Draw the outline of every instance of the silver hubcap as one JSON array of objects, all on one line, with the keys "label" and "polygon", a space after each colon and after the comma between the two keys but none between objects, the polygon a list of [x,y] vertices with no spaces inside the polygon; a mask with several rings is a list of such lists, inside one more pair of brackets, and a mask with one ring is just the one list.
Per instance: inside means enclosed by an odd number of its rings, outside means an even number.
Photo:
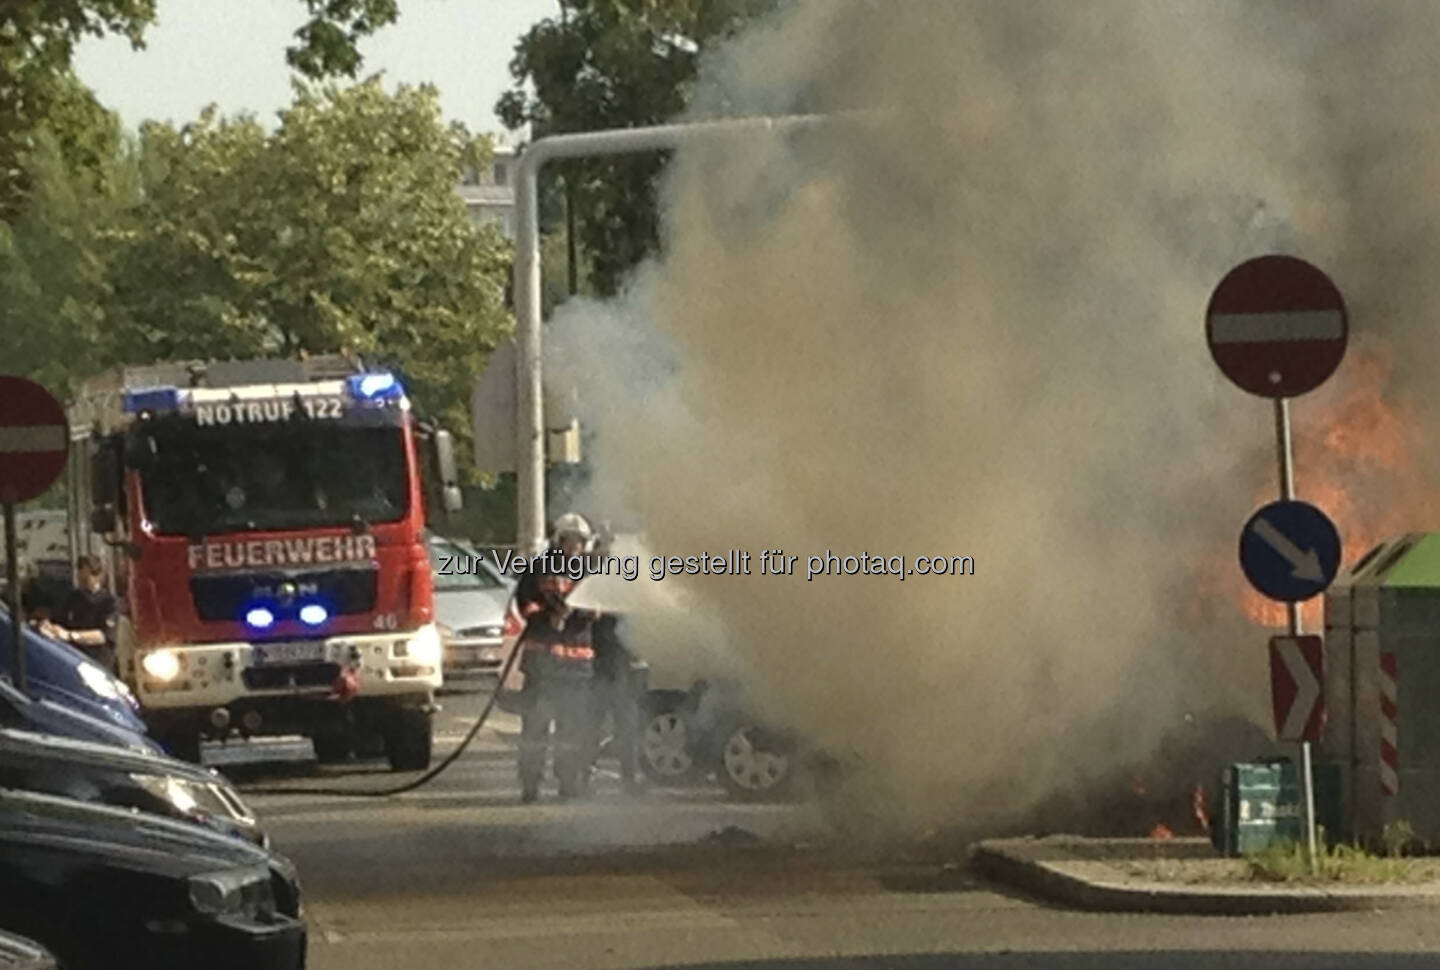
[{"label": "silver hubcap", "polygon": [[693,760],[687,749],[686,729],[683,719],[675,713],[662,713],[650,719],[644,732],[642,745],[643,755],[650,766],[662,777],[677,777],[685,774],[693,767]]},{"label": "silver hubcap", "polygon": [[741,728],[730,735],[723,752],[723,762],[728,777],[745,790],[760,792],[773,788],[784,779],[788,770],[788,759],[785,755],[755,748],[750,739],[750,728]]}]

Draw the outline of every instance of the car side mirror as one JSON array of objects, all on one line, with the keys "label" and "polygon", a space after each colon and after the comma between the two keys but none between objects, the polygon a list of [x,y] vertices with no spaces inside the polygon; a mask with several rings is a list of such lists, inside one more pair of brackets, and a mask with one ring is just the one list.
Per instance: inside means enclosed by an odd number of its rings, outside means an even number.
[{"label": "car side mirror", "polygon": [[434,466],[439,479],[438,483],[443,507],[447,514],[455,514],[463,509],[463,496],[460,489],[457,463],[455,456],[453,436],[446,430],[438,429],[433,432],[432,443],[434,454]]}]

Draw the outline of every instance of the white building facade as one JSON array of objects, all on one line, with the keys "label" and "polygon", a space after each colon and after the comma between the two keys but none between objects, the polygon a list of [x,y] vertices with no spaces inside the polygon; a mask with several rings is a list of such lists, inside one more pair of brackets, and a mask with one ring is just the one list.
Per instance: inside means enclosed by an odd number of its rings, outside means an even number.
[{"label": "white building facade", "polygon": [[512,149],[498,146],[494,149],[491,165],[487,171],[466,170],[458,189],[467,206],[472,221],[478,226],[488,222],[497,224],[506,238],[513,240],[515,236],[515,220],[514,172],[517,161],[516,152]]}]

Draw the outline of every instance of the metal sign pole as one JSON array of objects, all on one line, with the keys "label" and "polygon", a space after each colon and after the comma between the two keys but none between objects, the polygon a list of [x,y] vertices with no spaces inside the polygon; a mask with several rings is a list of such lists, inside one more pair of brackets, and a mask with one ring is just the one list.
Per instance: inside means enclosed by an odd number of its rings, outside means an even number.
[{"label": "metal sign pole", "polygon": [[[1288,398],[1274,398],[1274,408],[1278,462],[1282,499],[1287,501],[1295,498],[1292,442]],[[1309,741],[1301,741],[1303,787],[1305,803],[1305,820],[1309,860],[1312,873],[1318,869],[1311,748]],[[1299,603],[1289,601],[1287,608],[1290,636],[1298,636],[1304,633]]]},{"label": "metal sign pole", "polygon": [[22,599],[19,579],[15,508],[13,503],[5,502],[3,516],[5,531],[5,548],[9,598],[11,643],[14,659],[14,681],[16,689],[26,693],[27,679],[25,645],[23,634]]}]

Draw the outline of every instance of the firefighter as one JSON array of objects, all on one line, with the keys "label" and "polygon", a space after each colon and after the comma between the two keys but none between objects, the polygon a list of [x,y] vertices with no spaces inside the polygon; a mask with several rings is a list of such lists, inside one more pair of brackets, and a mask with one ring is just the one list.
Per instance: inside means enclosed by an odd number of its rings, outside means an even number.
[{"label": "firefighter", "polygon": [[[605,748],[617,758],[622,787],[628,795],[641,792],[638,764],[640,702],[644,692],[643,679],[647,669],[626,646],[619,635],[619,617],[602,615],[594,623],[592,638],[596,654],[595,677],[592,687],[590,766],[594,766]],[[607,716],[613,721],[613,732],[607,747],[604,743],[604,732]]]},{"label": "firefighter", "polygon": [[[606,747],[604,734],[607,717],[612,721],[614,730],[607,748],[618,760],[622,787],[626,793],[634,794],[640,791],[638,764],[639,703],[644,691],[640,681],[647,669],[626,646],[619,634],[620,617],[611,615],[596,617],[592,632],[593,645],[596,653],[594,678],[591,694],[591,732],[588,764],[591,771]],[[610,554],[613,540],[608,524],[604,524],[594,544],[593,555],[599,558]]]},{"label": "firefighter", "polygon": [[[576,582],[569,573],[570,558],[583,555],[593,535],[587,522],[579,515],[566,515],[556,522],[553,542],[542,563],[546,568],[527,571],[518,585],[515,599],[526,624],[520,643],[521,653],[520,667],[525,681],[521,696],[522,727],[518,764],[523,802],[535,802],[543,778],[551,723],[555,730],[554,761],[562,799],[582,796],[588,779],[589,696],[594,664],[591,629],[596,613],[571,608],[566,601]],[[550,563],[557,556],[567,561]]]}]

